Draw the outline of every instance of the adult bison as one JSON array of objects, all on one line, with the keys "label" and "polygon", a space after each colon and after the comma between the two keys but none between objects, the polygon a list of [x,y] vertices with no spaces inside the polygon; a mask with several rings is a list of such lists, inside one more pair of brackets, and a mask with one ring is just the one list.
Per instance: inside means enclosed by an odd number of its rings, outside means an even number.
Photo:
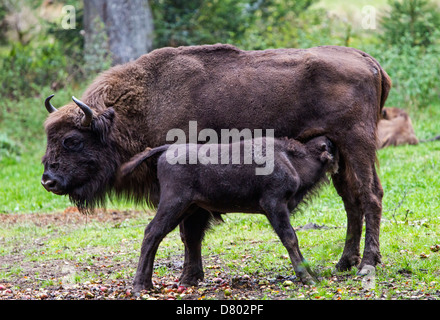
[{"label": "adult bison", "polygon": [[408,114],[402,109],[393,107],[382,108],[382,117],[378,124],[378,138],[377,143],[378,149],[390,146],[394,146],[406,144],[412,145],[416,145],[420,143],[430,142],[440,140],[440,135],[438,135],[429,139],[425,139],[419,140],[415,134],[411,119]]},{"label": "adult bison", "polygon": [[[304,142],[319,135],[328,136],[340,153],[339,171],[332,175],[332,181],[344,203],[348,218],[346,240],[343,254],[336,266],[341,271],[359,265],[360,270],[367,265],[375,266],[380,261],[379,238],[383,191],[375,169],[377,124],[391,85],[391,80],[375,59],[363,52],[352,48],[327,46],[305,49],[278,49],[259,51],[242,51],[230,45],[211,45],[158,49],[132,62],[114,67],[100,75],[88,88],[81,98],[56,110],[46,98],[46,107],[50,113],[45,125],[47,136],[47,150],[42,160],[45,168],[41,183],[47,190],[59,194],[66,194],[83,211],[102,203],[107,195],[125,196],[139,201],[146,200],[157,205],[159,192],[155,170],[143,164],[130,176],[120,181],[116,177],[119,166],[147,147],[155,147],[166,143],[166,136],[169,129],[178,128],[188,131],[189,121],[197,121],[198,131],[208,127],[220,133],[221,129],[274,129],[277,137],[287,136]],[[185,246],[185,260],[181,280],[182,284],[196,284],[203,276],[201,253],[201,240],[213,216],[208,212],[200,208],[180,224],[181,236]],[[364,216],[366,221],[365,247],[362,262],[360,258],[360,243]]]},{"label": "adult bison", "polygon": [[388,107],[382,109],[382,117],[378,124],[378,148],[384,148],[390,146],[395,146],[404,144],[417,145],[419,141],[416,136],[412,124],[412,122],[408,114],[403,110],[398,108],[392,107]]}]

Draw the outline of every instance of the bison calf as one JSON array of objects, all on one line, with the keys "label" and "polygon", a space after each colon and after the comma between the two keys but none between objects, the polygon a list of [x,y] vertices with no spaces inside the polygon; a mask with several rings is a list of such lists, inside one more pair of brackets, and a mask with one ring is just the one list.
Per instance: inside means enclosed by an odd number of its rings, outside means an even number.
[{"label": "bison calf", "polygon": [[[167,157],[171,144],[147,150],[135,156],[121,167],[120,172],[121,177],[130,173],[145,160],[152,161],[157,160],[157,171],[160,188],[160,199],[156,215],[145,230],[139,263],[134,282],[134,290],[138,291],[152,287],[153,260],[161,240],[181,222],[188,217],[199,207],[215,214],[231,212],[258,213],[265,214],[288,252],[296,274],[305,283],[313,283],[313,277],[300,251],[296,235],[289,221],[289,215],[312,189],[325,179],[326,172],[335,168],[337,161],[333,144],[325,137],[321,136],[312,139],[303,144],[293,139],[281,139],[263,138],[259,140],[262,153],[273,152],[273,172],[268,175],[256,175],[255,169],[260,165],[256,158],[263,155],[255,153],[251,156],[256,159],[250,164],[243,164],[244,152],[241,155],[240,164],[228,163],[218,161],[219,164],[211,164],[199,154],[202,144],[171,145],[184,161],[191,157],[191,153],[198,152],[199,163],[194,164],[170,163]],[[196,285],[198,279],[203,279],[203,271],[201,266],[187,266],[196,272],[192,279],[181,279],[182,285]],[[244,151],[244,141],[224,145],[211,145],[211,148],[217,148],[219,157],[223,149]],[[253,150],[255,150],[255,140],[251,140]],[[148,164],[154,166],[154,161]]]}]

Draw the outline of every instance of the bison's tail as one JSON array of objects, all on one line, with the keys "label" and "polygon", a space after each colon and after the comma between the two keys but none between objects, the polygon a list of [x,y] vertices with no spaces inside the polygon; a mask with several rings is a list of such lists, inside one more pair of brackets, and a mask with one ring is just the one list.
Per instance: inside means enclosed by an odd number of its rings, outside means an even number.
[{"label": "bison's tail", "polygon": [[380,115],[385,104],[385,102],[387,98],[392,85],[392,83],[391,79],[384,69],[377,63],[381,74],[381,90],[380,105],[379,118],[377,119],[380,119]]},{"label": "bison's tail", "polygon": [[134,169],[138,167],[142,162],[155,155],[160,154],[168,149],[170,145],[162,145],[162,146],[154,148],[146,148],[143,152],[139,153],[134,156],[127,162],[122,165],[119,171],[120,178],[124,177],[134,171]]}]

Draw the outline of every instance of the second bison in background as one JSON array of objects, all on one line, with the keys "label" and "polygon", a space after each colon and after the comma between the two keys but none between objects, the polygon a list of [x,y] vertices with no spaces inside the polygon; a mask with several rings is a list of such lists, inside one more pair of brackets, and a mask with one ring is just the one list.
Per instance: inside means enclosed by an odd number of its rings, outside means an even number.
[{"label": "second bison in background", "polygon": [[382,118],[379,122],[378,127],[378,148],[383,148],[389,146],[394,146],[398,145],[405,144],[415,145],[419,143],[414,131],[411,120],[409,116],[404,110],[394,107],[388,107],[382,109]]},{"label": "second bison in background", "polygon": [[377,145],[378,149],[384,148],[389,146],[406,145],[404,144],[415,145],[425,142],[440,140],[440,135],[434,137],[429,139],[421,140],[418,139],[415,134],[410,117],[404,110],[394,107],[387,107],[382,109],[382,117],[378,124],[378,136]]}]

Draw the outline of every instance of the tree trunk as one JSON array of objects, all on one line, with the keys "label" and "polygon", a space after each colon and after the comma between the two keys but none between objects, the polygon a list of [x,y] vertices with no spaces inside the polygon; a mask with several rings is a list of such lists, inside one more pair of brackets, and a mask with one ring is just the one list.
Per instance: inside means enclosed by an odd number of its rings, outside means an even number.
[{"label": "tree trunk", "polygon": [[84,0],[84,20],[85,42],[85,59],[87,64],[95,64],[91,68],[100,68],[95,63],[104,63],[110,59],[112,65],[120,64],[133,60],[146,53],[152,50],[153,34],[153,20],[148,0]]}]

